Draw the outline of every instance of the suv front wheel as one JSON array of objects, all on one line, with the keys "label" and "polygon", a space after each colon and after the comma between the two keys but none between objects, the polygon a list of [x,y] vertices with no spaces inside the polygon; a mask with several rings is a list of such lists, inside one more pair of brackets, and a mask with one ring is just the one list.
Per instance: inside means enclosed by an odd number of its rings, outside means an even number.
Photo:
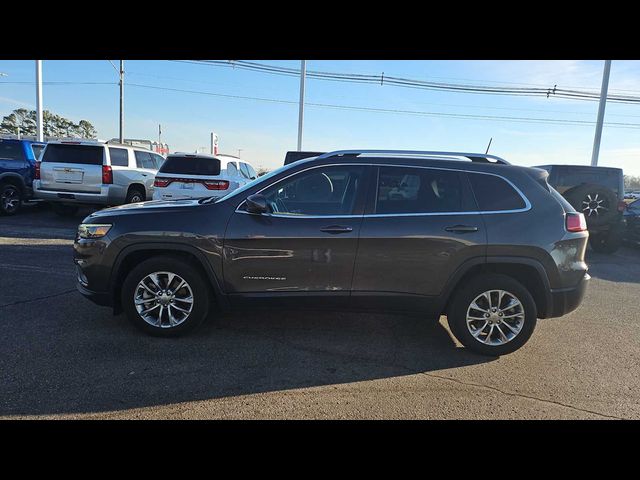
[{"label": "suv front wheel", "polygon": [[450,329],[456,338],[466,347],[480,354],[494,356],[504,355],[513,352],[525,344],[532,334],[536,324],[537,311],[534,299],[523,285],[509,276],[497,274],[484,274],[475,277],[461,288],[454,297],[447,316]]},{"label": "suv front wheel", "polygon": [[188,263],[177,258],[155,257],[138,264],[127,276],[122,286],[121,299],[123,309],[127,317],[135,326],[152,335],[159,336],[177,336],[195,328],[205,319],[209,308],[209,290],[204,279],[197,269]]}]

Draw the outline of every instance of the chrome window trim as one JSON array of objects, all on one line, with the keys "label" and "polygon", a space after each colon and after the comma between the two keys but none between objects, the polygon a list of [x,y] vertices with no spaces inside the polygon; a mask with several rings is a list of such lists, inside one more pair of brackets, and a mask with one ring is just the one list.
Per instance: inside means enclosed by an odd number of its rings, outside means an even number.
[{"label": "chrome window trim", "polygon": [[278,183],[300,173],[317,168],[337,166],[360,166],[414,168],[437,170],[442,170],[485,175],[491,175],[500,178],[505,181],[518,193],[525,203],[525,207],[518,209],[490,211],[438,212],[412,213],[369,214],[355,215],[302,215],[265,213],[261,214],[253,214],[243,210],[239,210],[246,200],[243,200],[236,206],[235,213],[242,213],[246,214],[282,218],[367,218],[390,217],[432,216],[455,215],[483,215],[498,214],[519,213],[529,211],[532,207],[530,202],[526,196],[515,184],[505,177],[494,173],[434,166],[422,166],[372,163],[337,163],[317,165],[306,168],[290,174],[264,187],[254,194],[258,194]]}]

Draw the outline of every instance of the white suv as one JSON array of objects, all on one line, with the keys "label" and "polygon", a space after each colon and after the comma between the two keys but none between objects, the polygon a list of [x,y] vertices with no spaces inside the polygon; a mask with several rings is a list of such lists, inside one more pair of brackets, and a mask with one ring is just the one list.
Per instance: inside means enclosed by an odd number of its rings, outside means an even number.
[{"label": "white suv", "polygon": [[164,161],[162,156],[143,148],[94,140],[58,140],[48,142],[41,156],[41,161],[36,163],[35,179],[33,183],[34,196],[52,203],[56,213],[63,215],[74,215],[80,205],[110,206],[144,201],[152,199],[155,174]]},{"label": "white suv", "polygon": [[257,178],[254,168],[248,163],[234,156],[221,154],[217,155],[180,153],[175,153],[168,156],[155,178],[153,200],[169,200],[196,199],[208,197],[221,197]]}]

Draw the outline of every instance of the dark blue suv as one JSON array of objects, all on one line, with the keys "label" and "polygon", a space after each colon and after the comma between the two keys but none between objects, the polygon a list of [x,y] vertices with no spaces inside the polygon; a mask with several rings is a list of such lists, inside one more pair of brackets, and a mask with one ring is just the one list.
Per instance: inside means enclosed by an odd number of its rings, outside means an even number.
[{"label": "dark blue suv", "polygon": [[31,198],[33,194],[32,184],[36,174],[36,161],[46,144],[30,140],[0,137],[0,214],[13,215],[19,210],[23,200]]}]

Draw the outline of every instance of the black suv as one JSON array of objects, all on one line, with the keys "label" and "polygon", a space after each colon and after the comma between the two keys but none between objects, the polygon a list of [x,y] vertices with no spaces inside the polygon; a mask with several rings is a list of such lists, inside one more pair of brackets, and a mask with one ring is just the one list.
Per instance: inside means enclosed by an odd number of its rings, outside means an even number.
[{"label": "black suv", "polygon": [[545,170],[513,166],[492,155],[439,152],[382,151],[336,151],[290,164],[261,177],[222,198],[163,202],[155,201],[105,209],[88,216],[80,226],[74,246],[79,290],[98,304],[113,306],[116,314],[123,310],[134,324],[150,334],[169,336],[183,333],[202,323],[211,307],[225,309],[258,306],[419,312],[431,319],[446,313],[451,330],[463,345],[483,354],[498,355],[515,351],[531,337],[537,318],[558,317],[575,309],[582,300],[589,278],[584,258],[588,235],[583,215],[577,212],[547,183]]},{"label": "black suv", "polygon": [[548,182],[578,211],[583,213],[586,219],[589,233],[589,244],[594,251],[602,253],[614,253],[621,245],[624,232],[623,214],[626,207],[624,200],[624,181],[623,170],[618,168],[591,166],[569,165],[545,165],[537,167],[549,172]]}]

